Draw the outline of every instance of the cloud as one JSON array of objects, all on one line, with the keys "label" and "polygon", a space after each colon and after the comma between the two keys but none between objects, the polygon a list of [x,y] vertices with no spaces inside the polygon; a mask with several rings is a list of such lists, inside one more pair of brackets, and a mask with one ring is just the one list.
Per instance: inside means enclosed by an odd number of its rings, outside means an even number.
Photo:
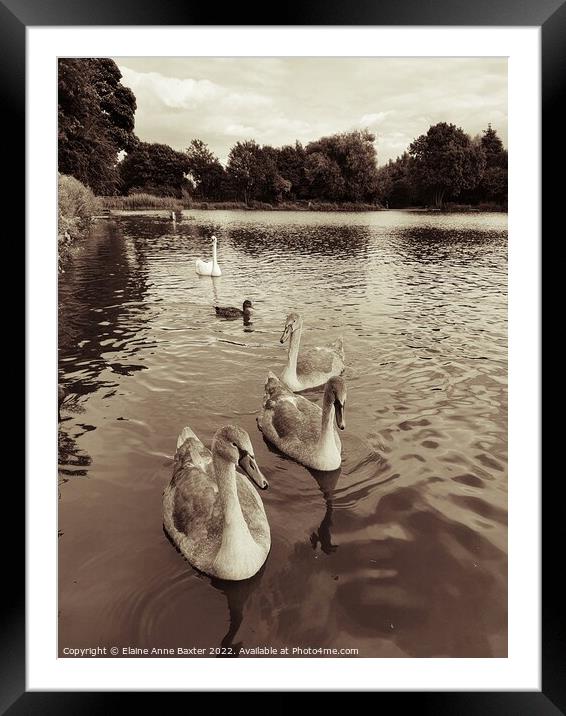
[{"label": "cloud", "polygon": [[166,106],[172,108],[185,108],[214,99],[220,94],[220,87],[207,80],[181,79],[166,77],[156,72],[140,73],[122,67],[123,81],[133,90],[136,95],[149,95],[158,100]]},{"label": "cloud", "polygon": [[178,109],[194,109],[214,105],[220,105],[225,108],[258,107],[266,106],[270,104],[269,98],[253,92],[245,93],[232,91],[228,88],[206,79],[181,78],[169,77],[157,72],[139,72],[126,66],[121,66],[123,82],[133,90],[136,96],[141,95],[159,102],[169,108]]},{"label": "cloud", "polygon": [[381,123],[387,116],[391,114],[391,111],[384,111],[376,113],[364,114],[359,121],[360,125],[368,127],[374,126]]},{"label": "cloud", "polygon": [[226,126],[225,131],[227,135],[241,138],[243,137],[250,138],[254,138],[257,134],[257,129],[252,126],[235,123]]}]

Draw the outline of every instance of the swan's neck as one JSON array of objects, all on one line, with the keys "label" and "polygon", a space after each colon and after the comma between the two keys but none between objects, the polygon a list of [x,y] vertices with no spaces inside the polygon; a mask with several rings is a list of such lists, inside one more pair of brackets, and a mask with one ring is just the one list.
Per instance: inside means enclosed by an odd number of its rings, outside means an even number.
[{"label": "swan's neck", "polygon": [[287,367],[293,377],[296,377],[297,362],[299,351],[301,333],[301,329],[299,328],[294,331],[292,331],[289,340],[288,360]]},{"label": "swan's neck", "polygon": [[331,449],[332,450],[336,449],[334,434],[335,408],[332,400],[327,400],[325,394],[322,411],[321,433],[319,440],[319,446],[321,450]]},{"label": "swan's neck", "polygon": [[213,455],[213,462],[219,494],[218,498],[221,502],[223,510],[223,521],[222,541],[214,562],[223,565],[224,569],[234,570],[234,575],[240,575],[256,567],[258,547],[251,534],[244,517],[237,492],[237,478],[234,464],[229,462],[217,455]]},{"label": "swan's neck", "polygon": [[243,515],[237,492],[236,472],[234,464],[217,455],[213,455],[213,462],[220,500],[223,508],[224,520],[225,527],[236,528],[247,527]]},{"label": "swan's neck", "polygon": [[218,266],[217,261],[217,247],[216,243],[213,243],[213,257],[212,261],[213,263],[213,267],[216,268]]},{"label": "swan's neck", "polygon": [[222,535],[222,545],[219,552],[223,559],[239,559],[242,551],[249,549],[249,545],[253,540],[244,517],[238,496],[238,487],[236,481],[236,466],[218,455],[213,455],[214,472],[218,489],[218,498],[222,505],[224,516],[224,529]]}]

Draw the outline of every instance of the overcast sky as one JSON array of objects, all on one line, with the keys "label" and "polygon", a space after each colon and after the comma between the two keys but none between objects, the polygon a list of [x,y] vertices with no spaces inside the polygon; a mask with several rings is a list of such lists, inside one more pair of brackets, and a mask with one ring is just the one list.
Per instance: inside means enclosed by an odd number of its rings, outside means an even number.
[{"label": "overcast sky", "polygon": [[473,136],[491,123],[507,147],[507,60],[503,58],[145,58],[114,58],[123,73],[123,83],[134,91],[137,101],[135,132],[142,141],[164,143],[183,151],[194,137],[205,141],[225,165],[230,147],[237,141],[253,138],[259,143],[279,146],[299,140],[305,144],[324,135],[367,127],[375,133],[379,165],[402,153],[414,138],[425,132],[431,124],[441,121],[454,123]]}]

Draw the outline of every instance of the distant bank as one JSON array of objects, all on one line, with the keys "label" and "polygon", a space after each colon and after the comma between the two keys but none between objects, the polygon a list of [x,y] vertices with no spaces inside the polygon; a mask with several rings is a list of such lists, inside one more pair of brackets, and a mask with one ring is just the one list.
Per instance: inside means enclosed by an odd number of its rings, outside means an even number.
[{"label": "distant bank", "polygon": [[349,202],[331,202],[309,201],[283,202],[275,204],[253,200],[248,205],[243,202],[229,201],[216,202],[210,201],[193,201],[180,199],[172,197],[163,197],[140,193],[126,196],[99,197],[102,208],[111,212],[116,211],[166,210],[171,211],[196,210],[289,211],[342,212],[361,212],[395,210],[433,212],[466,212],[507,211],[507,207],[493,203],[482,203],[475,206],[467,204],[446,203],[442,209],[424,206],[406,207],[390,207],[375,203]]}]

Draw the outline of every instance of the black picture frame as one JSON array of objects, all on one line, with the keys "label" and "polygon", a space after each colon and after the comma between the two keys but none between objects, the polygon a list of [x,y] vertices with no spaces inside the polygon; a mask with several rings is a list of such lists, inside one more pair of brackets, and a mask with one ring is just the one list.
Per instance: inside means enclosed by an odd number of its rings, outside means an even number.
[{"label": "black picture frame", "polygon": [[[542,151],[545,187],[543,228],[551,225],[561,206],[562,183],[548,179],[557,150],[554,138],[562,136],[557,127],[563,116],[559,111],[559,103],[564,95],[564,76],[566,72],[566,1],[560,0],[437,0],[433,3],[414,0],[361,0],[345,3],[340,0],[311,0],[308,5],[299,3],[258,8],[234,3],[225,8],[181,0],[153,3],[149,0],[73,0],[0,0],[0,46],[3,52],[0,67],[5,137],[10,136],[18,150],[11,171],[8,206],[21,206],[20,216],[24,216],[24,165],[22,158],[25,145],[25,92],[26,28],[30,26],[180,25],[203,26],[303,25],[460,26],[537,26],[541,28],[542,48]],[[378,709],[390,706],[393,697],[396,707],[417,708],[417,713],[477,715],[503,714],[549,716],[566,712],[566,664],[564,645],[566,641],[561,590],[557,586],[563,569],[555,570],[555,560],[549,559],[542,576],[543,597],[542,622],[542,690],[538,692],[381,692],[376,696]],[[13,575],[1,591],[5,602],[0,621],[2,648],[0,652],[0,712],[16,716],[32,714],[94,714],[132,707],[132,694],[95,692],[28,692],[25,688],[25,627],[24,540],[11,533],[4,556],[4,573]],[[564,542],[564,512],[554,483],[546,486],[543,495],[543,544],[547,554]],[[25,505],[23,481],[13,480],[6,473],[4,505]],[[153,701],[153,695],[142,693],[146,707]]]}]

